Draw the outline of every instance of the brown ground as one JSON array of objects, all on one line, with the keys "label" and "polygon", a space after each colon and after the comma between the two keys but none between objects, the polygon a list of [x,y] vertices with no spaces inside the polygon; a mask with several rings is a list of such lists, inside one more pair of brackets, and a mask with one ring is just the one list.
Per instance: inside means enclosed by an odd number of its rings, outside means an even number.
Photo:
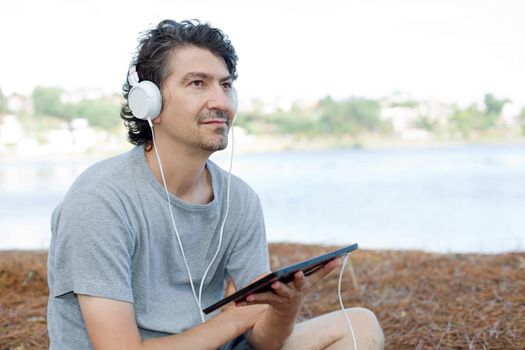
[{"label": "brown ground", "polygon": [[[355,274],[355,282],[349,270],[345,271],[343,293],[345,306],[362,306],[374,310],[385,332],[387,349],[525,349],[525,253],[491,255],[457,254],[434,254],[405,251],[370,251],[360,250],[352,253],[350,260]],[[47,349],[46,311],[47,295],[46,262],[47,252],[0,252],[0,350]],[[338,273],[333,273],[308,295],[303,311],[304,318],[339,309],[337,286]],[[284,266],[329,250],[335,247],[310,246],[291,244],[274,244],[270,246],[272,267]]]}]

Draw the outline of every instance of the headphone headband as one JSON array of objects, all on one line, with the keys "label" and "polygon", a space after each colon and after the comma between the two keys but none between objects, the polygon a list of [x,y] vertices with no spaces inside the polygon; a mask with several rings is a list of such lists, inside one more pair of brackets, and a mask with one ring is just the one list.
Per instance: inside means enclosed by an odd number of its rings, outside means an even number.
[{"label": "headphone headband", "polygon": [[128,81],[132,87],[137,85],[139,83],[139,79],[138,74],[136,71],[136,65],[132,65],[129,69],[128,74]]}]

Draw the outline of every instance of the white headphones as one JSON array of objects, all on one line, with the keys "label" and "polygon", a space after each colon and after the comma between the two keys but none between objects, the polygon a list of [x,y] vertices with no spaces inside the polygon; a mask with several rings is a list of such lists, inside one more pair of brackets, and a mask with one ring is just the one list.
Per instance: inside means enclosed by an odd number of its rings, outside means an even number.
[{"label": "white headphones", "polygon": [[143,120],[154,119],[159,116],[162,108],[162,98],[160,90],[153,82],[145,80],[140,82],[139,81],[138,73],[136,71],[136,66],[132,65],[129,70],[128,75],[128,81],[132,87],[128,95],[128,104],[134,117]]}]

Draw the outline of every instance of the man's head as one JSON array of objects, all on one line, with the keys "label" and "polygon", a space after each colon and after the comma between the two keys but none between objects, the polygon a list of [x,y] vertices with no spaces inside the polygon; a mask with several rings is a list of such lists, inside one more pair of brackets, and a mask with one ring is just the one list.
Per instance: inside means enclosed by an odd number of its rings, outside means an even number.
[{"label": "man's head", "polygon": [[[237,78],[236,68],[237,58],[234,48],[228,38],[220,29],[212,27],[208,24],[202,24],[197,21],[190,21],[176,22],[172,20],[164,20],[154,28],[143,33],[138,46],[137,54],[132,63],[136,68],[140,80],[148,80],[156,84],[162,92],[166,80],[176,67],[173,58],[178,49],[183,49],[193,47],[207,50],[213,55],[221,58],[224,62],[229,75],[232,80]],[[152,137],[148,122],[133,117],[127,100],[131,85],[126,81],[123,86],[123,91],[125,102],[121,109],[121,115],[128,130],[129,142],[138,145],[144,144],[151,145]]]}]

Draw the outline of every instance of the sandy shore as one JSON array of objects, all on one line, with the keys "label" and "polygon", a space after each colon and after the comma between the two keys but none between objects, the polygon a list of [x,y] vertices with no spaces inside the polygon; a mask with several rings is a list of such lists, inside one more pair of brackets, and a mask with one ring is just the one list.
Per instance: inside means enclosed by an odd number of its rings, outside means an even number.
[{"label": "sandy shore", "polygon": [[[491,255],[463,254],[435,254],[407,251],[367,251],[361,250],[353,253],[350,260],[355,279],[347,269],[344,279],[344,302],[346,306],[362,306],[374,310],[385,332],[387,349],[525,349],[525,253],[515,253]],[[0,251],[0,350],[48,349],[46,322],[47,287],[46,268],[47,252],[24,252]],[[308,294],[301,316],[306,318],[338,309],[337,285],[338,273],[333,273]],[[335,247],[288,244],[272,244],[270,248],[272,265],[277,268],[329,250]]]}]

